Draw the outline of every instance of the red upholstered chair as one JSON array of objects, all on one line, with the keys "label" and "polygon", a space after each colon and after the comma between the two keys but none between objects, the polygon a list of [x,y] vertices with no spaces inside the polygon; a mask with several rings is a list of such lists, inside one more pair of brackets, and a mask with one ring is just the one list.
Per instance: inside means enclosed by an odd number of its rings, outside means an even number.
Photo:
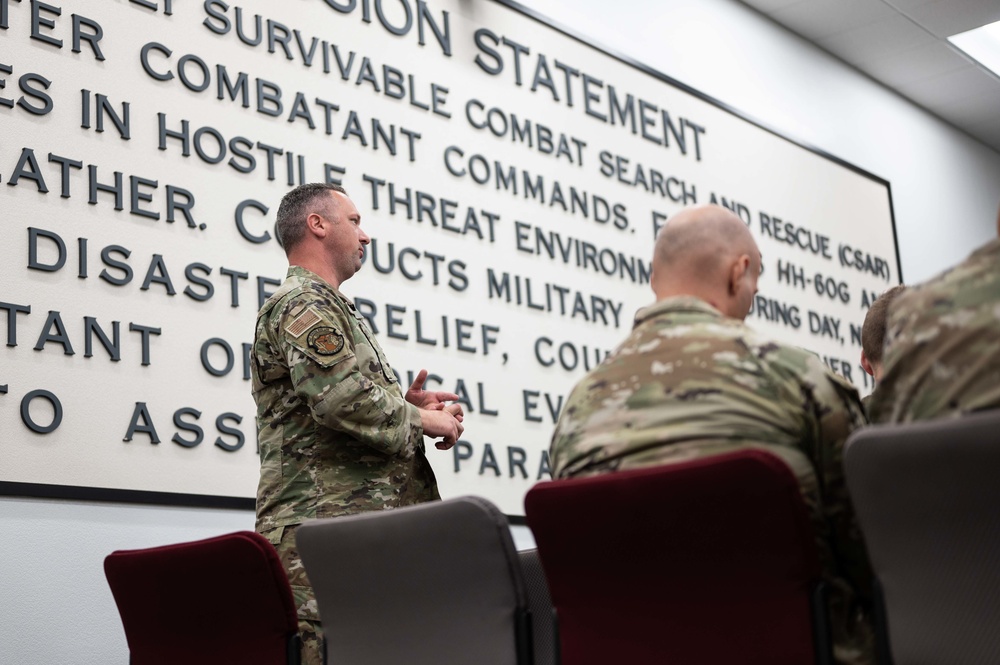
[{"label": "red upholstered chair", "polygon": [[525,497],[526,518],[533,532],[558,618],[563,665],[605,665],[609,663],[801,665],[832,662],[825,607],[819,583],[820,566],[806,509],[795,476],[780,459],[763,451],[749,449],[712,458],[593,477],[538,483]]},{"label": "red upholstered chair", "polygon": [[297,665],[300,661],[297,619],[289,583],[273,546],[259,534],[243,531],[198,541],[139,550],[122,550],[114,552],[105,558],[105,573],[119,609],[129,648],[131,665]]}]

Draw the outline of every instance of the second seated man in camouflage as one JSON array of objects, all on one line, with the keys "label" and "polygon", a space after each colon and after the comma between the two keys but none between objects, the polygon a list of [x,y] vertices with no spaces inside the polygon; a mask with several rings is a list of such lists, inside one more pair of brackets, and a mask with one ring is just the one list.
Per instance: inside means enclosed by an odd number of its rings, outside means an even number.
[{"label": "second seated man in camouflage", "polygon": [[322,664],[319,618],[315,599],[295,546],[294,531],[304,520],[399,507],[439,498],[435,476],[425,456],[423,435],[441,439],[436,447],[448,450],[463,432],[461,405],[444,403],[458,398],[456,394],[421,390],[427,373],[422,370],[405,395],[373,334],[352,302],[339,291],[340,285],[360,269],[369,237],[361,228],[358,210],[339,185],[307,184],[287,193],[278,208],[276,232],[290,264],[286,280],[259,311],[251,357],[253,392],[257,405],[261,474],[256,507],[256,529],[276,546],[289,578],[298,612],[304,665]]},{"label": "second seated man in camouflage", "polygon": [[885,343],[885,378],[878,395],[871,403],[873,422],[897,423],[961,417],[975,412],[1000,409],[1000,216],[998,212],[996,238],[977,249],[960,264],[907,291],[889,309]]},{"label": "second seated man in camouflage", "polygon": [[662,229],[655,243],[651,283],[657,302],[637,313],[632,334],[599,366],[592,371],[574,388],[561,414],[550,446],[554,478],[566,478],[672,463],[749,447],[764,449],[785,460],[797,477],[812,518],[825,578],[830,585],[830,610],[837,663],[871,663],[871,631],[868,617],[871,571],[845,485],[841,462],[843,445],[851,430],[866,422],[856,389],[831,371],[813,353],[771,342],[742,323],[752,305],[762,264],[760,253],[746,225],[735,215],[720,206],[701,206],[680,211]]}]

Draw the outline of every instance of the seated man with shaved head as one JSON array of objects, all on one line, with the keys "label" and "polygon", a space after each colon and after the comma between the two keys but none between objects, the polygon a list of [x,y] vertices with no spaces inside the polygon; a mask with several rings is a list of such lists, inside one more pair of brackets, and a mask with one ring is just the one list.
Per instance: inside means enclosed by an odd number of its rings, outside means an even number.
[{"label": "seated man with shaved head", "polygon": [[844,441],[852,430],[866,422],[856,388],[830,371],[816,355],[766,339],[742,323],[751,307],[761,269],[761,255],[746,225],[727,209],[715,205],[687,208],[672,218],[661,231],[655,244],[651,284],[657,302],[637,312],[632,334],[576,386],[561,413],[551,444],[553,478],[567,478],[677,462],[752,447],[767,450],[785,460],[798,478],[812,518],[825,577],[830,587],[830,613],[838,663],[871,663],[871,633],[868,617],[871,571],[844,482],[841,458]]}]

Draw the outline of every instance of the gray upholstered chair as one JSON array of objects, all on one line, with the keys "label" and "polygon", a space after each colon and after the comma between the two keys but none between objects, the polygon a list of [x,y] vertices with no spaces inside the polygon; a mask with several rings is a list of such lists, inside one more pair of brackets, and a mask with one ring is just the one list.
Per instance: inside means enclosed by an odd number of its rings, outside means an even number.
[{"label": "gray upholstered chair", "polygon": [[555,665],[559,664],[557,622],[546,578],[536,549],[518,551],[523,576],[527,587],[532,623],[534,665]]},{"label": "gray upholstered chair", "polygon": [[847,481],[882,595],[885,614],[881,660],[897,664],[954,665],[1000,663],[1000,409],[959,419],[900,425],[873,426],[856,431],[848,441],[844,459]]},{"label": "gray upholstered chair", "polygon": [[532,638],[527,593],[506,517],[489,501],[471,496],[393,510],[311,521],[298,527],[296,535],[297,545],[316,595],[325,638],[327,662],[339,665],[368,665],[372,663],[512,665],[532,665]]}]

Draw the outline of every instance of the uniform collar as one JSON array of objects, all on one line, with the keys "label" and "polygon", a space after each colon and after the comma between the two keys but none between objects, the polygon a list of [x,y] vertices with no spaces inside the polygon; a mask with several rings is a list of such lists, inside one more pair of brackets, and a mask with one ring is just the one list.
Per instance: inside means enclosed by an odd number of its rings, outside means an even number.
[{"label": "uniform collar", "polygon": [[701,314],[711,318],[725,318],[721,312],[702,299],[692,296],[677,296],[664,299],[637,311],[634,325],[637,326],[652,318],[666,314]]},{"label": "uniform collar", "polygon": [[315,273],[303,267],[295,265],[290,265],[286,275],[286,279],[292,277],[313,282],[330,291],[338,299],[349,306],[353,307],[353,303],[335,287]]}]

